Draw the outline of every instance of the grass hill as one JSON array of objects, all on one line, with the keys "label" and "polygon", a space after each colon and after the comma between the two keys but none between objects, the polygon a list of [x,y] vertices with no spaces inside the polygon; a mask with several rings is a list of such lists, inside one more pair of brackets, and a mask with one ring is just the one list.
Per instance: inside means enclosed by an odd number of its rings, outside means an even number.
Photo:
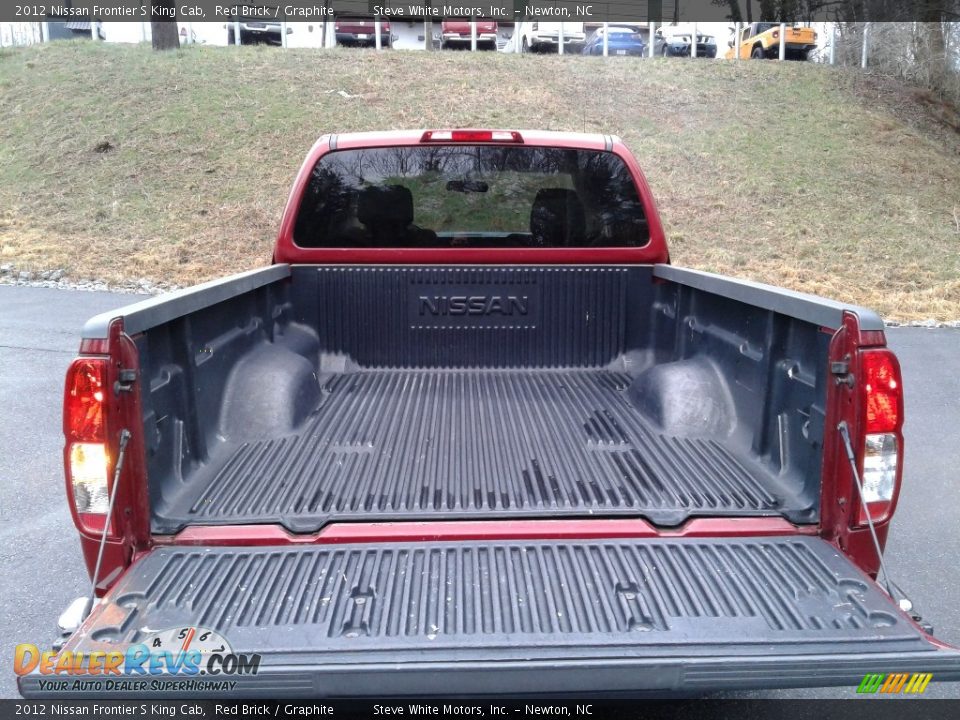
[{"label": "grass hill", "polygon": [[141,279],[188,284],[266,263],[290,183],[308,147],[324,131],[475,126],[598,131],[620,135],[637,155],[659,200],[675,263],[786,286],[864,304],[896,320],[960,319],[960,143],[909,117],[910,103],[851,72],[801,63],[696,61],[478,54],[191,47],[162,55],[143,47],[68,42],[0,52],[0,262],[31,271],[64,267],[71,278]]}]

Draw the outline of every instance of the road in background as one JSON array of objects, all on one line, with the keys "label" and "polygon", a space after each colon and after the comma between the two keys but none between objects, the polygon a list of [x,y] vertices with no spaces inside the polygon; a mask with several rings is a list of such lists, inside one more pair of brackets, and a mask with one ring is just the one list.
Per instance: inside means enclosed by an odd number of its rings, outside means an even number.
[{"label": "road in background", "polygon": [[[11,665],[15,644],[28,641],[40,645],[51,642],[57,615],[72,599],[88,591],[88,580],[65,498],[63,484],[61,414],[64,372],[78,349],[81,325],[92,315],[142,299],[129,295],[0,285],[0,564],[3,574],[0,608],[0,698],[18,697]],[[939,638],[960,645],[960,472],[960,330],[908,328],[888,329],[888,339],[903,365],[907,414],[904,488],[888,546],[887,561],[893,577],[912,596],[923,615],[934,623]],[[729,694],[724,697],[854,697],[853,687]],[[960,697],[960,683],[938,684],[933,682],[925,695],[937,697]]]}]

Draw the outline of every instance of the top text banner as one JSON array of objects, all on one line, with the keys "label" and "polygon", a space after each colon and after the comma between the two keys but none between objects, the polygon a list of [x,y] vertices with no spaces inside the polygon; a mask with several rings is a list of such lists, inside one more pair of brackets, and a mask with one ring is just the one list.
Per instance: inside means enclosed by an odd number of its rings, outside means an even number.
[{"label": "top text banner", "polygon": [[560,0],[505,0],[499,3],[485,0],[466,0],[450,2],[401,2],[386,0],[245,0],[241,4],[213,0],[167,0],[65,0],[32,3],[27,0],[0,0],[0,21],[19,21],[23,22],[84,20],[115,21],[162,21],[221,22],[232,19],[245,19],[322,22],[343,17],[369,16],[387,20],[436,20],[468,17],[487,18],[505,22],[543,21],[620,22],[695,22],[778,21],[785,22],[826,21],[915,21],[960,20],[960,0],[763,0],[656,0],[607,0],[603,2]]}]

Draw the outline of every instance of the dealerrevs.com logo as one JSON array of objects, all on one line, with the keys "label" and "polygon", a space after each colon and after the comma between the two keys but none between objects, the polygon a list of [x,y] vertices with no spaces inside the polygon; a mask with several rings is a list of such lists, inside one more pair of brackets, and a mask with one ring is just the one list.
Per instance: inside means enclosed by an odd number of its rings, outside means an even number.
[{"label": "dealerrevs.com logo", "polygon": [[214,631],[197,627],[186,627],[153,632],[139,642],[127,645],[124,649],[83,652],[69,651],[41,651],[35,644],[20,644],[15,648],[14,668],[17,675],[39,674],[39,690],[49,692],[169,692],[228,691],[236,687],[232,677],[258,674],[261,658],[260,654],[239,654],[234,652],[225,638]]}]

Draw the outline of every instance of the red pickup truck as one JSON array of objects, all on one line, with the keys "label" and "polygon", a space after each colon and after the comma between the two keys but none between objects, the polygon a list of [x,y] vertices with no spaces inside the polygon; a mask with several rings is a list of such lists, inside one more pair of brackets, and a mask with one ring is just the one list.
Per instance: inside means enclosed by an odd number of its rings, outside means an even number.
[{"label": "red pickup truck", "polygon": [[496,50],[497,44],[498,22],[482,19],[475,21],[475,31],[472,22],[468,19],[451,19],[442,21],[441,30],[441,49],[447,49],[456,47],[465,48],[470,48],[475,36],[478,48]]},{"label": "red pickup truck", "polygon": [[[351,46],[375,46],[377,39],[377,20],[372,18],[348,17],[337,17],[334,26],[335,37],[338,45]],[[389,21],[380,20],[379,30],[382,47],[391,47],[391,26]]]},{"label": "red pickup truck", "polygon": [[[441,130],[324,135],[311,150],[292,188],[270,266],[159,297],[90,319],[65,383],[66,490],[98,600],[78,603],[61,621],[65,652],[127,653],[133,646],[193,653],[201,676],[227,644],[241,659],[229,696],[576,694],[859,684],[867,673],[932,673],[936,680],[960,679],[960,652],[931,637],[894,585],[876,580],[903,473],[903,403],[898,360],[885,346],[883,321],[871,311],[764,285],[672,266],[654,199],[636,161],[616,136],[530,131]],[[36,669],[19,677],[22,694],[43,697],[49,676]],[[223,694],[223,686],[198,683],[188,694]]]}]

